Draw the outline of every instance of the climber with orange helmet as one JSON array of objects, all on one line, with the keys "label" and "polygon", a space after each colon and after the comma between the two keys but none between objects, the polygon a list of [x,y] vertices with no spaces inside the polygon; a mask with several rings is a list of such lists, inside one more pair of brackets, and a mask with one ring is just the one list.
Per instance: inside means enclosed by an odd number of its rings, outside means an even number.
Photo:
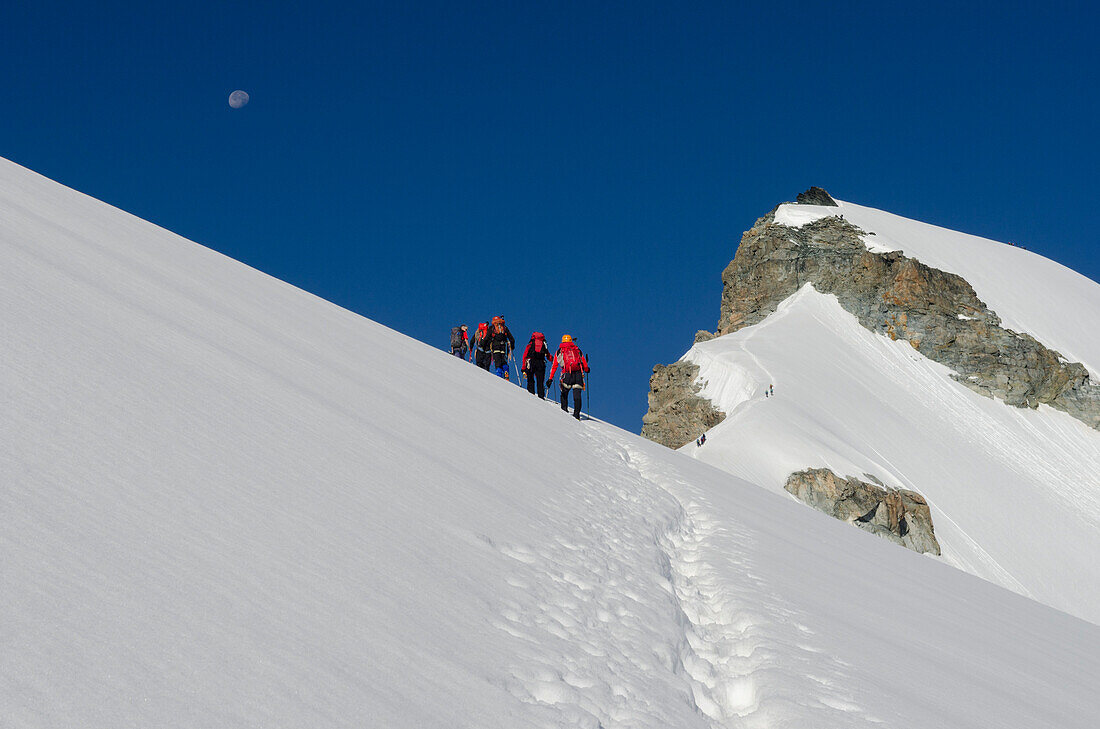
[{"label": "climber with orange helmet", "polygon": [[509,379],[509,358],[515,347],[515,339],[505,324],[503,316],[494,316],[489,331],[489,350],[492,360],[492,372],[505,379]]}]

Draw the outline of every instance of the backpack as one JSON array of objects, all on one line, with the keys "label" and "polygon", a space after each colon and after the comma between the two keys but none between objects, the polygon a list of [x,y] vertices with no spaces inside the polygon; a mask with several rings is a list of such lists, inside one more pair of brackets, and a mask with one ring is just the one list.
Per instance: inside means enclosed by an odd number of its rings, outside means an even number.
[{"label": "backpack", "polygon": [[496,353],[504,354],[509,351],[510,345],[509,341],[505,332],[505,326],[498,324],[493,327],[487,340],[489,344],[489,351]]},{"label": "backpack", "polygon": [[457,326],[452,328],[451,333],[451,338],[450,342],[452,350],[456,350],[461,349],[464,345],[461,327]]},{"label": "backpack", "polygon": [[562,358],[563,370],[567,373],[572,373],[582,371],[582,354],[578,347],[574,346],[562,347]]}]

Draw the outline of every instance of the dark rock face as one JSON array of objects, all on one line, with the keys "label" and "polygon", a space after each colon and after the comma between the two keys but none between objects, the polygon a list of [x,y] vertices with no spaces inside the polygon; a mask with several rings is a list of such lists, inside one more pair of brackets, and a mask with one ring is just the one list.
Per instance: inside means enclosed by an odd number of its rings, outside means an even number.
[{"label": "dark rock face", "polygon": [[650,380],[650,392],[648,396],[649,410],[643,418],[642,436],[675,449],[695,440],[703,433],[724,419],[726,415],[715,408],[711,402],[697,394],[702,387],[696,384],[699,371],[698,366],[688,362],[677,362],[666,366],[656,365]]},{"label": "dark rock face", "polygon": [[819,292],[830,293],[867,328],[907,342],[920,353],[955,370],[957,380],[977,392],[1018,407],[1033,407],[1044,402],[1096,428],[1100,428],[1100,386],[1091,383],[1085,366],[1067,361],[1032,337],[1003,328],[998,316],[978,298],[970,285],[959,276],[934,269],[900,252],[870,253],[862,241],[863,231],[838,216],[825,218],[795,229],[773,223],[774,213],[767,214],[744,234],[735,256],[723,274],[723,289],[718,336],[761,321],[805,283],[812,283]]},{"label": "dark rock face", "polygon": [[785,485],[786,490],[804,503],[837,519],[851,523],[919,553],[940,554],[940,547],[935,536],[929,508],[925,498],[913,491],[888,488],[852,477],[843,479],[828,469],[808,469],[790,475]]},{"label": "dark rock face", "polygon": [[829,206],[838,206],[835,201],[823,188],[812,186],[806,191],[799,194],[796,198],[796,202],[800,204],[805,204]]}]

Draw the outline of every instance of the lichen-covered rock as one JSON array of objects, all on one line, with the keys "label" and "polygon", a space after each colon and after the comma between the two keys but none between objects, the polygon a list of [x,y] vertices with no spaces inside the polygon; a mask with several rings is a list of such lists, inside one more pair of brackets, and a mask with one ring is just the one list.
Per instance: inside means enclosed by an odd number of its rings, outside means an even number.
[{"label": "lichen-covered rock", "polygon": [[936,538],[927,501],[918,493],[908,490],[887,488],[871,476],[876,483],[869,483],[853,477],[841,478],[828,469],[820,468],[791,473],[784,488],[804,503],[835,518],[852,524],[920,553],[940,554],[940,547]]},{"label": "lichen-covered rock", "polygon": [[1041,402],[1062,410],[1094,428],[1100,428],[1100,385],[1091,384],[1086,367],[1069,361],[1030,336],[1002,328],[999,317],[979,299],[970,285],[961,276],[934,269],[900,252],[872,253],[863,242],[865,232],[838,216],[824,218],[798,228],[774,224],[774,211],[759,219],[743,236],[733,261],[725,268],[718,336],[761,321],[804,284],[811,283],[818,291],[831,294],[867,328],[907,342],[920,353],[955,370],[957,380],[977,392],[1018,407],[1037,407]]},{"label": "lichen-covered rock", "polygon": [[697,439],[699,435],[721,422],[726,417],[710,401],[697,395],[702,386],[697,383],[699,369],[697,365],[681,361],[666,366],[656,365],[650,380],[649,409],[643,419],[642,436],[671,448],[678,448]]}]

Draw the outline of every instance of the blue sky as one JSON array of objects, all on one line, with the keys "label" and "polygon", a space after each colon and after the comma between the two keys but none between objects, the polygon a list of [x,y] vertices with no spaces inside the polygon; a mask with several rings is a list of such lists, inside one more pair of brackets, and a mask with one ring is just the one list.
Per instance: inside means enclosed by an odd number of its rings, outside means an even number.
[{"label": "blue sky", "polygon": [[[717,324],[721,271],[732,257],[741,233],[770,208],[815,183],[846,199],[959,230],[1021,244],[1100,281],[1096,231],[1100,52],[1093,33],[1100,16],[1094,3],[780,3],[284,3],[43,3],[0,10],[0,60],[3,70],[0,155],[433,345],[445,347],[450,327],[504,313],[515,335],[573,333],[592,358],[592,412],[632,431],[640,429],[651,367],[681,357],[696,330]],[[237,87],[252,94],[249,106],[233,111],[225,99]]]}]

